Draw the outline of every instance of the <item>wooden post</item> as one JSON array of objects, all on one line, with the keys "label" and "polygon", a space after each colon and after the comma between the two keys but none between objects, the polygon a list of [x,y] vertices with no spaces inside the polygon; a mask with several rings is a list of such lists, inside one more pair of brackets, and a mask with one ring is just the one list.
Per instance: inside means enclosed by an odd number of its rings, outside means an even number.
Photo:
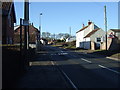
[{"label": "wooden post", "polygon": [[24,68],[26,71],[28,64],[28,60],[27,59],[28,55],[28,51],[27,50],[29,49],[29,45],[28,41],[29,43],[28,39],[29,35],[28,37],[29,25],[29,0],[25,0],[24,5],[24,19],[28,25],[25,25],[24,28]]},{"label": "wooden post", "polygon": [[20,52],[22,56],[22,19],[20,17]]},{"label": "wooden post", "polygon": [[106,6],[104,6],[104,18],[105,28],[106,36],[105,34],[106,42],[106,52],[107,50],[107,21],[106,10]]}]

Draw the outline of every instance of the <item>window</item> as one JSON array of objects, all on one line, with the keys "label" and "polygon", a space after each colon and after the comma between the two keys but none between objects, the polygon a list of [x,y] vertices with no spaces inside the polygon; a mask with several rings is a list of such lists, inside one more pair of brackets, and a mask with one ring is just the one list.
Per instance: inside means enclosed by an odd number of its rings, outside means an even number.
[{"label": "window", "polygon": [[101,42],[101,38],[97,37],[96,40],[97,42]]}]

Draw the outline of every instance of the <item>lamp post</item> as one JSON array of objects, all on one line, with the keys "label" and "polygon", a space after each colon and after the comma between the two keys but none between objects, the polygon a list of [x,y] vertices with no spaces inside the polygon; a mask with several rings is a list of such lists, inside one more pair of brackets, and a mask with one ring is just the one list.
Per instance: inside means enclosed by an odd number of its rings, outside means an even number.
[{"label": "lamp post", "polygon": [[41,35],[42,32],[41,27],[42,29],[41,24],[41,19],[42,13],[40,13],[39,24],[39,25],[40,37],[41,39],[42,33]]}]

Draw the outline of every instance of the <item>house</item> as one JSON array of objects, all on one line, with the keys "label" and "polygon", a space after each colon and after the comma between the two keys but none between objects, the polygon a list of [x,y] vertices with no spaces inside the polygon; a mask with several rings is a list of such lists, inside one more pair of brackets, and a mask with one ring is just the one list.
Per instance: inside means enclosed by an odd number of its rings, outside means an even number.
[{"label": "house", "polygon": [[13,38],[14,40],[14,23],[16,23],[16,18],[14,4],[13,2],[2,2],[2,7],[1,6],[0,9],[2,8],[2,40],[2,44],[13,44],[14,43]]},{"label": "house", "polygon": [[47,45],[48,44],[48,40],[43,38],[41,38],[40,41],[42,45]]},{"label": "house", "polygon": [[66,42],[71,42],[76,40],[76,37],[72,36],[70,38],[69,36],[66,40]]},{"label": "house", "polygon": [[84,26],[84,23],[82,29],[80,29],[80,30],[76,32],[76,47],[79,48],[90,49],[95,50],[96,49],[100,49],[101,42],[103,42],[105,38],[105,32],[100,28],[92,22],[90,21],[89,21],[87,26]]},{"label": "house", "polygon": [[[109,31],[108,29],[107,36],[107,49],[110,50],[120,50],[120,29],[110,29]],[[105,45],[105,43],[101,44],[104,46],[101,48],[106,48],[104,47]]]},{"label": "house", "polygon": [[61,40],[65,40],[65,37],[63,36],[59,39]]},{"label": "house", "polygon": [[[37,40],[40,40],[40,31],[35,27],[34,27],[33,23],[29,25],[29,43],[31,44],[35,44]],[[14,27],[14,43],[20,43],[20,26],[18,25]],[[22,26],[22,39],[24,43],[24,26]]]}]

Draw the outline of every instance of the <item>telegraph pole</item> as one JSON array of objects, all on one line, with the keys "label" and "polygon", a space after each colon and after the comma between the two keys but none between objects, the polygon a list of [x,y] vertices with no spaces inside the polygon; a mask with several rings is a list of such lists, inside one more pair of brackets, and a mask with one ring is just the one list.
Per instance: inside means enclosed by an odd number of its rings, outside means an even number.
[{"label": "telegraph pole", "polygon": [[71,27],[69,28],[70,32],[70,37],[71,35]]},{"label": "telegraph pole", "polygon": [[[25,52],[28,48],[29,50],[29,43],[28,39],[29,31],[29,25],[28,26],[24,26],[24,46]],[[28,21],[28,25],[29,23],[29,0],[25,0],[24,7],[24,19],[27,23]]]},{"label": "telegraph pole", "polygon": [[106,10],[106,6],[104,6],[104,19],[105,29],[106,35],[105,33],[106,43],[106,52],[107,50],[107,21]]}]

